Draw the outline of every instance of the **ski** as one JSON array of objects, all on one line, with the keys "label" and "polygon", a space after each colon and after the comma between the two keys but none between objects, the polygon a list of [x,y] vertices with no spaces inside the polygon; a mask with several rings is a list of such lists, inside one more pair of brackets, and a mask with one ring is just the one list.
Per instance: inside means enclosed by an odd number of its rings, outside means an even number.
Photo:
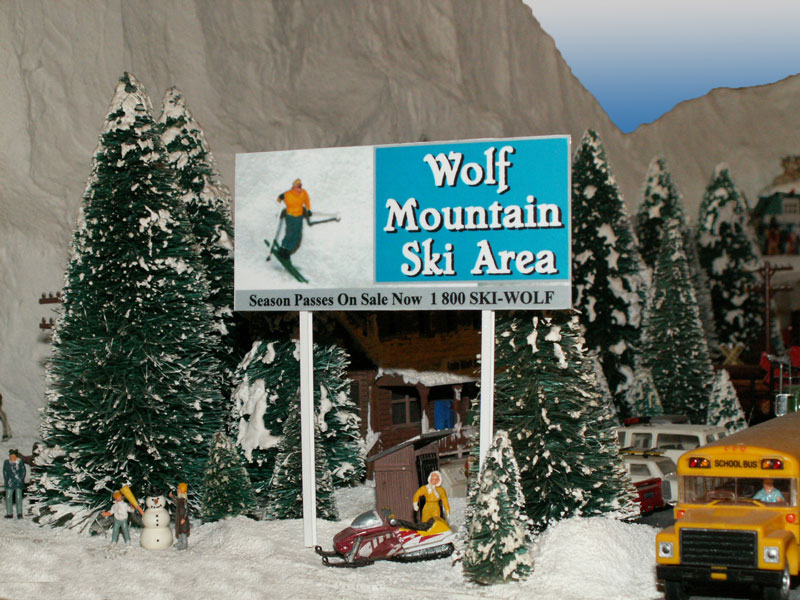
[{"label": "ski", "polygon": [[298,281],[304,283],[308,283],[308,279],[304,277],[296,267],[292,263],[290,259],[282,257],[278,254],[275,246],[271,245],[269,241],[265,239],[264,242],[267,246],[271,254],[266,257],[269,262],[270,256],[274,255],[275,257],[288,272]]}]

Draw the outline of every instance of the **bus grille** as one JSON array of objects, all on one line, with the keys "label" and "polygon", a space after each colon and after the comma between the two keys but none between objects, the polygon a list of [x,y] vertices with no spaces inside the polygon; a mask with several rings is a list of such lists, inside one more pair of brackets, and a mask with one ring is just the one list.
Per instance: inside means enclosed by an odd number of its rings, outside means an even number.
[{"label": "bus grille", "polygon": [[681,551],[681,564],[689,564],[752,567],[757,567],[757,533],[753,531],[710,530],[702,529],[682,528],[680,533]]}]

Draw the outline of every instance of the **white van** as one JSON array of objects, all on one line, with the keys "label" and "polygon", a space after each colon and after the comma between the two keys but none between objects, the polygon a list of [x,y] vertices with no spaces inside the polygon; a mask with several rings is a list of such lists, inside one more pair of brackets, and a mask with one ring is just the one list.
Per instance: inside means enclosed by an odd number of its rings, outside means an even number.
[{"label": "white van", "polygon": [[622,426],[617,429],[620,444],[620,448],[630,448],[640,450],[655,450],[670,458],[676,463],[683,453],[727,436],[727,430],[723,427],[677,423],[654,423],[650,422]]}]

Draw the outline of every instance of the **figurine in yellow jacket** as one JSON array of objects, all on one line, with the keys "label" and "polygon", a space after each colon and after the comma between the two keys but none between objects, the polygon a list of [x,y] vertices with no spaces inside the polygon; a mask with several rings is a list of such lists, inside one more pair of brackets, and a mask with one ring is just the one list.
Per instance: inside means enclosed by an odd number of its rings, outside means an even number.
[{"label": "figurine in yellow jacket", "polygon": [[425,522],[434,517],[441,517],[440,504],[440,500],[444,511],[444,517],[449,516],[450,508],[447,496],[445,490],[441,485],[442,479],[439,471],[432,471],[428,477],[428,484],[421,487],[417,490],[413,497],[413,507],[415,511],[419,511],[419,500],[424,497],[425,503],[422,509],[421,522]]},{"label": "figurine in yellow jacket", "polygon": [[310,200],[307,191],[303,189],[301,180],[299,178],[294,181],[291,189],[279,195],[277,199],[277,203],[284,202],[286,207],[284,216],[286,229],[284,237],[279,247],[276,251],[280,256],[286,258],[296,250],[300,243],[302,236],[302,220],[304,216],[311,217]]}]

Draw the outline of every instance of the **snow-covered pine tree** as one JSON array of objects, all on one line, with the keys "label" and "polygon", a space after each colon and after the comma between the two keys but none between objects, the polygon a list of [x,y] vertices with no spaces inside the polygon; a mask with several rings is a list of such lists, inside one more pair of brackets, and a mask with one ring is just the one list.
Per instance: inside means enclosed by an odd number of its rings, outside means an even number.
[{"label": "snow-covered pine tree", "polygon": [[687,227],[684,231],[684,249],[689,267],[690,279],[696,295],[701,323],[703,328],[712,362],[716,362],[722,356],[719,340],[717,333],[712,304],[709,279],[700,263],[698,254],[696,228]]},{"label": "snow-covered pine tree", "polygon": [[[289,399],[294,398],[300,386],[299,352],[298,341],[256,341],[238,367],[234,380],[237,384],[233,396],[228,431],[244,454],[257,497],[263,500],[267,486],[272,476],[275,456],[290,405]],[[314,345],[314,386],[315,410],[319,424],[321,440],[336,486],[351,485],[362,480],[365,473],[365,457],[363,441],[360,436],[360,414],[358,408],[349,397],[349,380],[346,374],[349,359],[345,351],[336,346]]]},{"label": "snow-covered pine tree", "polygon": [[496,431],[492,445],[488,451],[479,475],[479,488],[473,499],[472,517],[467,533],[462,561],[465,578],[484,585],[525,579],[533,569],[533,561],[527,546],[528,531],[526,527],[525,500],[520,482],[519,468],[507,432]]},{"label": "snow-covered pine tree", "polygon": [[223,397],[229,397],[232,389],[231,378],[244,353],[238,342],[240,325],[233,315],[233,229],[231,217],[231,198],[229,190],[223,183],[202,130],[186,106],[182,93],[174,87],[167,90],[163,99],[160,119],[162,142],[167,151],[168,164],[176,173],[176,181],[209,283],[209,297],[219,340],[220,361],[224,368]]},{"label": "snow-covered pine tree", "polygon": [[625,518],[637,514],[634,488],[620,458],[613,411],[608,400],[599,389],[592,356],[586,350],[577,314],[566,311],[531,316],[506,315],[498,320],[496,358],[498,373],[496,377],[495,427],[508,432],[518,461],[527,514],[532,520],[534,529],[540,531],[555,521],[577,515],[588,516],[606,514]]},{"label": "snow-covered pine tree", "polygon": [[[200,482],[210,440],[221,425],[220,366],[217,358],[207,284],[171,170],[165,167],[165,156],[147,93],[131,74],[124,74],[117,88],[99,138],[65,277],[63,309],[54,329],[52,356],[48,365],[48,402],[44,409],[41,434],[53,460],[35,475],[41,479],[34,492],[41,521],[78,526],[91,522],[96,514],[108,506],[110,493],[126,483],[141,493],[151,488],[166,489],[177,480]],[[200,489],[193,488],[190,504],[196,508]]]},{"label": "snow-covered pine tree", "polygon": [[[290,407],[284,424],[282,437],[277,449],[273,472],[267,488],[267,500],[264,512],[266,520],[303,518],[302,468],[300,399],[298,391]],[[328,520],[338,520],[338,513],[333,492],[333,481],[326,454],[321,441],[319,421],[315,421],[316,503],[317,517]]]},{"label": "snow-covered pine tree", "polygon": [[622,401],[625,390],[632,382],[634,357],[640,340],[641,312],[646,296],[646,281],[643,275],[644,264],[639,256],[631,225],[618,187],[609,167],[604,149],[596,132],[589,130],[584,136],[573,158],[572,177],[572,212],[573,234],[572,238],[574,307],[579,310],[588,348],[597,353],[617,408],[624,409]]},{"label": "snow-covered pine tree", "polygon": [[638,417],[662,415],[664,412],[651,370],[645,365],[645,361],[637,355],[635,366],[634,381],[626,393],[625,399],[630,415]]},{"label": "snow-covered pine tree", "polygon": [[748,348],[761,337],[764,329],[764,298],[754,289],[760,281],[755,271],[762,265],[760,254],[749,225],[748,207],[743,195],[734,183],[727,165],[721,163],[715,169],[700,206],[697,231],[698,253],[700,262],[709,279],[715,322],[720,343],[732,347],[740,344]]},{"label": "snow-covered pine tree", "polygon": [[634,219],[635,229],[639,244],[639,250],[643,261],[650,267],[654,267],[660,245],[663,237],[664,223],[667,219],[675,218],[684,226],[685,218],[682,206],[682,198],[674,182],[663,157],[656,157],[651,161],[646,175],[642,199]]},{"label": "snow-covered pine tree", "polygon": [[665,224],[666,230],[655,268],[651,293],[646,310],[643,340],[643,353],[656,385],[664,412],[672,414],[687,414],[692,423],[705,424],[709,397],[714,375],[704,333],[700,321],[696,297],[690,280],[680,227],[678,221],[670,220]]},{"label": "snow-covered pine tree", "polygon": [[723,368],[716,371],[708,407],[707,424],[726,427],[730,433],[746,428],[747,424],[746,418],[739,401],[738,395],[727,370]]},{"label": "snow-covered pine tree", "polygon": [[204,473],[201,511],[203,520],[209,522],[245,514],[254,509],[256,505],[250,479],[241,457],[229,438],[222,432],[217,432],[214,436]]}]

